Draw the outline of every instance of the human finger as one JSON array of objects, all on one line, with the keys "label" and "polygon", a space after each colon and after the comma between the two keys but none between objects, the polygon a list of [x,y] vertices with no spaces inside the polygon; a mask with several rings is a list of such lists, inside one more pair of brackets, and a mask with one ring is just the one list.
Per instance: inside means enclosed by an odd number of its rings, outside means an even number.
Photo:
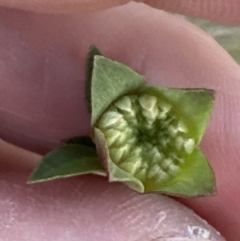
[{"label": "human finger", "polygon": [[[88,48],[93,43],[99,46],[108,56],[126,64],[146,76],[150,84],[172,87],[194,88],[199,87],[215,89],[217,93],[216,105],[212,120],[203,143],[203,150],[209,158],[216,173],[218,194],[209,198],[189,200],[188,204],[213,224],[230,240],[236,239],[239,235],[239,207],[237,200],[240,195],[238,187],[239,177],[238,173],[239,141],[239,107],[239,67],[234,61],[219,45],[203,32],[181,19],[161,11],[155,10],[145,5],[132,3],[126,6],[87,16],[43,16],[21,12],[7,11],[1,14],[4,25],[1,36],[2,40],[1,55],[4,61],[5,65],[1,72],[2,76],[2,89],[6,91],[1,95],[1,123],[5,124],[0,133],[7,139],[31,149],[45,150],[53,146],[63,138],[74,134],[84,134],[89,131],[89,116],[85,107],[84,97],[79,95],[84,85],[84,62]],[[12,45],[6,52],[6,44],[9,40]],[[19,72],[20,67],[27,71]],[[16,99],[8,99],[14,95]]]},{"label": "human finger", "polygon": [[[79,177],[66,180],[55,181],[43,184],[27,185],[26,182],[29,172],[27,166],[18,167],[17,171],[15,168],[9,169],[1,170],[0,177],[0,210],[1,214],[0,219],[0,232],[5,241],[20,241],[18,240],[31,241],[54,240],[59,241],[63,240],[72,241],[78,240],[93,241],[120,241],[124,240],[133,241],[171,240],[186,241],[225,241],[214,229],[192,211],[179,203],[165,196],[157,195],[144,195],[138,194],[121,184],[109,184],[105,178],[101,178],[90,176]],[[4,142],[0,142],[0,162],[8,163],[14,163],[16,158],[28,163],[41,157],[37,155]]]},{"label": "human finger", "polygon": [[[190,16],[206,19],[223,23],[234,24],[240,24],[240,17],[239,13],[240,7],[240,2],[237,0],[218,0],[217,2],[213,0],[205,1],[200,0],[196,1],[190,0],[134,0],[137,2],[142,2],[156,8],[176,13],[184,14]],[[13,2],[8,0],[0,0],[0,6],[24,10],[36,12],[49,13],[85,13],[102,10],[113,7],[123,5],[131,1],[129,0],[65,0],[61,1],[47,0],[18,0]]]},{"label": "human finger", "polygon": [[205,1],[185,0],[145,0],[144,2],[151,6],[155,8],[162,9],[170,12],[177,13],[190,16],[209,20],[221,23],[235,24],[240,25],[240,13],[239,15],[240,7],[240,1],[236,0],[220,0],[216,1],[212,0]]}]

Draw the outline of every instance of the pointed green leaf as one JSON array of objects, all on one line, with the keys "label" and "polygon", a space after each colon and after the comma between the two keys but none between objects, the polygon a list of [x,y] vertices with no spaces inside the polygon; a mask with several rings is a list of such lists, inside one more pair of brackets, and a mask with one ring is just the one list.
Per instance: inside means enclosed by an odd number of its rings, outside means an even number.
[{"label": "pointed green leaf", "polygon": [[106,144],[105,138],[103,134],[99,129],[96,128],[94,129],[96,141],[98,153],[108,172],[109,181],[112,182],[123,182],[131,188],[141,193],[145,192],[144,191],[144,187],[141,181],[139,180],[129,173],[120,168],[112,161],[110,156],[109,153],[108,148]]},{"label": "pointed green leaf", "polygon": [[96,151],[92,148],[86,146],[75,144],[68,144],[70,145],[65,145],[58,148],[54,150],[42,158],[41,162],[35,169],[31,175],[29,179],[28,183],[34,183],[48,181],[60,178],[64,178],[79,175],[88,174],[92,174],[105,175],[105,171],[102,166],[97,155]]},{"label": "pointed green leaf", "polygon": [[89,136],[76,136],[74,137],[73,137],[63,140],[62,141],[63,144],[75,144],[82,145],[94,148],[95,150],[96,148],[96,147],[92,140]]},{"label": "pointed green leaf", "polygon": [[85,92],[85,97],[87,101],[87,106],[91,112],[91,90],[92,74],[94,63],[94,58],[97,54],[98,55],[102,56],[103,55],[99,49],[95,46],[93,46],[95,45],[91,46],[87,57],[86,66],[86,75]]},{"label": "pointed green leaf", "polygon": [[185,157],[185,165],[183,165],[179,174],[172,178],[167,182],[160,186],[158,190],[167,194],[178,196],[176,195],[190,197],[214,194],[216,192],[215,185],[215,179],[213,171],[201,151],[197,147],[191,155]]},{"label": "pointed green leaf", "polygon": [[200,142],[204,133],[210,118],[213,108],[215,98],[213,90],[203,89],[169,89],[165,88],[147,87],[143,92],[147,94],[154,95],[161,99],[164,103],[168,103],[172,106],[172,110],[178,118],[183,119],[183,123],[184,121],[188,127],[188,132],[185,134],[194,139],[196,144]]},{"label": "pointed green leaf", "polygon": [[144,77],[138,74],[132,70],[128,67],[120,63],[113,61],[102,56],[95,56],[94,66],[93,70],[92,81],[92,125],[93,126],[102,114],[111,103],[121,96],[129,92],[134,92],[140,89],[145,86],[145,81]]}]

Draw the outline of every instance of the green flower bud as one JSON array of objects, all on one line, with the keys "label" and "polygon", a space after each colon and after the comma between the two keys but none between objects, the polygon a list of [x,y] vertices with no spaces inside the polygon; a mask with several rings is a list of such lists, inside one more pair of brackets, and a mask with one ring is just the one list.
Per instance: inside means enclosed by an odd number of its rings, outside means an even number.
[{"label": "green flower bud", "polygon": [[[198,151],[197,144],[197,140],[189,134],[189,120],[183,117],[185,115],[179,115],[179,109],[166,100],[160,93],[157,95],[152,92],[151,88],[147,88],[137,93],[123,96],[119,98],[108,107],[97,122],[95,127],[102,132],[109,154],[109,158],[114,164],[125,172],[129,173],[133,178],[138,180],[143,184],[144,192],[156,191],[165,184],[167,185],[185,170],[193,162]],[[140,191],[137,185],[135,190]]]},{"label": "green flower bud", "polygon": [[93,46],[88,56],[86,94],[89,109],[91,113],[91,135],[92,140],[88,137],[78,137],[69,139],[60,147],[43,157],[42,161],[32,174],[29,183],[39,182],[77,175],[92,174],[107,176],[110,182],[118,181],[141,193],[157,191],[171,195],[188,196],[208,195],[215,192],[215,180],[213,171],[199,148],[199,144],[205,131],[213,107],[214,97],[214,91],[202,89],[173,89],[150,87],[146,87],[145,78],[124,65],[101,56],[101,52]]}]

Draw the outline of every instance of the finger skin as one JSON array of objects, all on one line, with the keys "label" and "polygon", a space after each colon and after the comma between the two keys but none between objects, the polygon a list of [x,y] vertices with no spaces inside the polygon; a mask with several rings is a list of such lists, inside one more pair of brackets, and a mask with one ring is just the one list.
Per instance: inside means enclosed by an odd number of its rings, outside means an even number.
[{"label": "finger skin", "polygon": [[[219,1],[211,0],[206,1],[200,0],[135,0],[135,2],[143,2],[155,8],[161,9],[172,12],[177,13],[188,15],[194,17],[202,18],[222,23],[235,24],[240,24],[240,1],[238,0],[217,0]],[[98,11],[117,6],[123,5],[131,1],[128,0],[64,0],[60,1],[48,0],[20,0],[14,1],[4,0],[0,0],[0,6],[36,12],[51,13],[75,13],[79,12],[82,13]]]},{"label": "finger skin", "polygon": [[43,152],[52,147],[62,139],[72,135],[88,133],[89,129],[90,118],[85,106],[84,97],[79,95],[84,85],[84,62],[89,46],[94,43],[108,56],[126,64],[147,77],[149,83],[161,86],[191,88],[208,88],[216,90],[217,96],[215,108],[212,119],[202,144],[204,151],[216,173],[217,187],[217,196],[186,200],[184,201],[212,224],[230,241],[238,240],[240,236],[239,230],[240,220],[240,208],[237,201],[240,197],[239,182],[239,158],[240,154],[239,145],[240,131],[238,127],[240,122],[239,95],[240,84],[239,67],[229,55],[214,41],[203,32],[183,20],[161,11],[155,10],[145,5],[132,3],[126,6],[87,16],[43,16],[22,12],[2,10],[1,15],[2,24],[0,38],[1,65],[0,100],[0,123],[4,126],[0,129],[2,137],[24,147]]},{"label": "finger skin", "polygon": [[60,13],[82,13],[98,11],[117,6],[127,3],[130,0],[74,0],[65,0],[61,1],[47,0],[38,0],[30,1],[32,0],[14,1],[14,2],[7,0],[0,0],[0,6],[11,8],[24,10],[36,12],[47,13],[55,13],[53,14]]},{"label": "finger skin", "polygon": [[[29,174],[26,167],[21,166],[18,170],[2,170],[0,174],[0,232],[5,241],[20,241],[18,240],[31,241],[54,240],[59,241],[63,240],[72,241],[80,240],[89,241],[120,241],[124,240],[133,241],[140,241],[161,240],[164,238],[168,238],[180,240],[186,240],[190,239],[193,241],[201,239],[215,241],[225,241],[222,237],[202,219],[197,216],[194,212],[175,201],[165,196],[157,195],[144,195],[138,194],[121,184],[109,184],[105,178],[87,175],[80,177],[32,185],[27,185],[26,181]],[[13,153],[20,159],[26,159],[27,162],[37,158],[36,155],[25,150],[13,146],[9,147],[5,141],[0,144],[0,151],[1,161],[5,160],[6,163],[12,162],[12,155],[3,150],[10,148]]]},{"label": "finger skin", "polygon": [[22,151],[24,150],[21,148],[6,142],[0,139],[0,168],[1,172],[16,171],[22,169],[30,171],[36,166],[40,159],[40,155],[31,152],[26,150]]},{"label": "finger skin", "polygon": [[107,184],[105,180],[99,178],[89,177],[85,177],[45,184],[40,184],[32,186],[27,186],[23,184],[27,177],[27,174],[10,173],[0,176],[1,203],[0,210],[4,219],[0,221],[2,225],[0,227],[1,234],[5,241],[14,241],[22,240],[26,241],[49,240],[66,240],[70,241],[74,240],[97,241],[120,241],[125,240],[132,241],[136,240],[140,241],[157,240],[161,237],[172,238],[211,238],[211,241],[225,241],[213,229],[191,211],[167,197],[155,195],[139,195],[121,185]]}]

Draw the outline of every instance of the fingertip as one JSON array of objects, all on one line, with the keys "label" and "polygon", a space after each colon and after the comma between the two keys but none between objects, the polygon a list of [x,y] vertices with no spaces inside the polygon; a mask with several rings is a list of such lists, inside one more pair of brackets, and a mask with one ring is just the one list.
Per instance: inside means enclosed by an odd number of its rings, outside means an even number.
[{"label": "fingertip", "polygon": [[189,209],[170,198],[162,195],[150,194],[144,195],[138,194],[121,184],[109,184],[105,178],[96,177],[88,175],[65,180],[61,180],[45,183],[30,185],[25,184],[26,176],[26,172],[9,172],[0,174],[0,186],[1,194],[0,201],[8,199],[0,207],[0,212],[4,214],[14,211],[14,220],[8,215],[3,216],[2,222],[9,225],[7,229],[5,225],[0,225],[0,232],[4,236],[6,241],[24,240],[28,241],[34,236],[36,241],[41,240],[65,240],[72,241],[76,240],[95,241],[103,240],[106,241],[120,241],[125,240],[132,241],[136,240],[141,241],[163,240],[172,241],[176,240],[181,241],[191,240],[200,241],[201,239],[215,241],[225,241],[219,234],[219,233]]}]

